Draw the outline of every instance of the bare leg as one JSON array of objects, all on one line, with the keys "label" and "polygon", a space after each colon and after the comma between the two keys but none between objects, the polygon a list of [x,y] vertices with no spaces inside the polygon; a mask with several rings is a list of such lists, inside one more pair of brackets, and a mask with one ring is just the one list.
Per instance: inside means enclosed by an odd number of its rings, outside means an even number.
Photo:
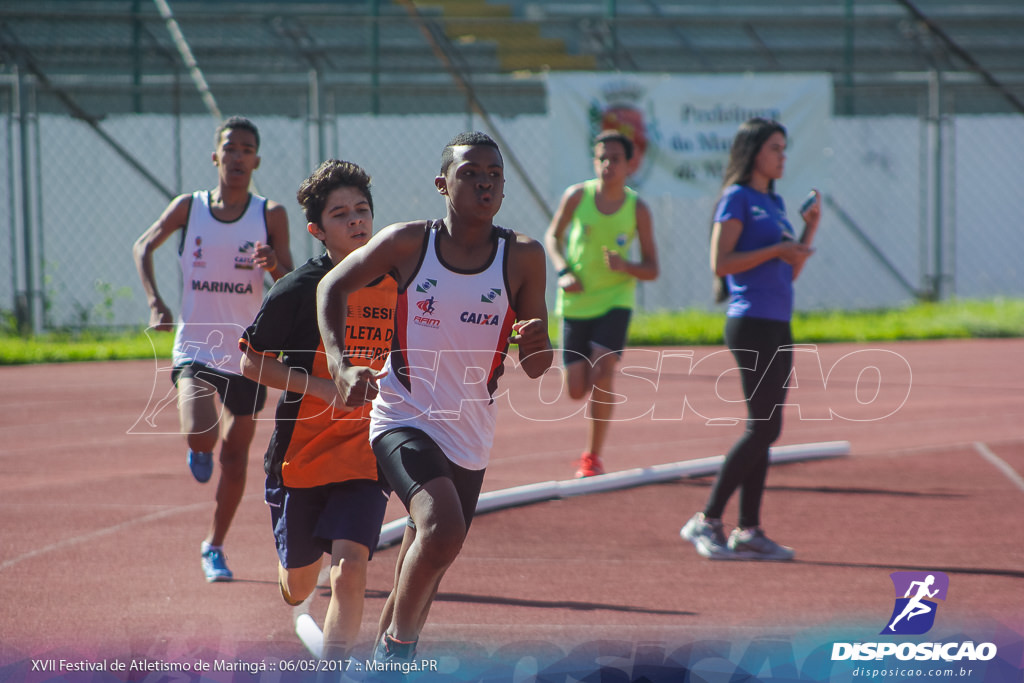
[{"label": "bare leg", "polygon": [[340,660],[346,659],[353,646],[358,635],[362,619],[367,575],[367,565],[369,557],[369,548],[353,541],[335,540],[333,544],[330,578],[331,586],[331,597],[325,619],[323,633],[324,640],[323,659]]},{"label": "bare leg", "polygon": [[397,587],[406,555],[410,546],[414,540],[416,533],[415,529],[407,525],[404,531],[403,537],[398,557],[396,561],[395,576],[393,587],[387,598],[380,617],[378,626],[378,630],[375,641],[375,645],[380,642],[385,632],[391,624],[394,613],[394,605],[397,593]]},{"label": "bare leg", "polygon": [[612,392],[613,381],[619,358],[614,353],[604,352],[603,356],[597,359],[590,374],[592,382],[592,389],[588,409],[588,451],[596,456],[601,456],[610,425],[616,396]]},{"label": "bare leg", "polygon": [[279,582],[283,599],[290,605],[295,606],[301,604],[316,588],[323,560],[318,561],[304,567],[285,569],[282,565],[278,564]]},{"label": "bare leg", "polygon": [[211,546],[219,546],[223,543],[244,493],[246,480],[249,447],[255,431],[256,420],[250,415],[235,416],[225,412],[223,420],[226,428],[226,434],[221,446],[220,458],[221,468],[216,495],[216,506],[207,541]]},{"label": "bare leg", "polygon": [[452,481],[446,478],[439,478],[429,481],[410,500],[410,514],[416,525],[415,535],[403,559],[397,577],[392,619],[385,632],[399,641],[408,642],[417,641],[443,575],[461,550],[467,531],[458,496]]},{"label": "bare leg", "polygon": [[178,380],[178,406],[181,431],[186,437],[188,447],[195,452],[213,452],[219,439],[220,409],[215,388],[211,384],[197,378],[187,377]]}]

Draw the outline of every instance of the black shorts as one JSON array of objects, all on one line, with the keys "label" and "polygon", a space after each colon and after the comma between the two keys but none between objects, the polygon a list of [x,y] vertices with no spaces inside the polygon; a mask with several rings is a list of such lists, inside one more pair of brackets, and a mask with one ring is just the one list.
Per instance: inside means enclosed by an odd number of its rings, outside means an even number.
[{"label": "black shorts", "polygon": [[626,342],[632,310],[625,308],[614,308],[599,317],[583,319],[577,318],[563,318],[563,365],[567,366],[575,362],[591,358],[597,348],[612,352],[621,358]]},{"label": "black shorts", "polygon": [[265,500],[270,507],[273,528],[279,559],[286,569],[305,567],[319,560],[324,553],[331,554],[333,540],[348,540],[364,545],[369,549],[371,558],[378,543],[389,495],[376,480],[365,479],[353,480],[309,488],[294,488],[282,486],[276,477],[267,477]]},{"label": "black shorts", "polygon": [[452,463],[437,444],[421,430],[409,427],[398,427],[380,435],[371,444],[377,459],[379,468],[393,491],[398,495],[408,509],[411,498],[429,481],[442,477],[450,479],[453,483],[459,498],[467,531],[474,516],[486,469],[470,470]]},{"label": "black shorts", "polygon": [[254,416],[264,408],[267,396],[267,390],[265,386],[243,376],[222,372],[198,363],[189,363],[185,365],[175,366],[172,371],[171,378],[176,387],[180,377],[199,379],[206,382],[214,387],[224,406],[230,413],[237,416],[246,415]]}]

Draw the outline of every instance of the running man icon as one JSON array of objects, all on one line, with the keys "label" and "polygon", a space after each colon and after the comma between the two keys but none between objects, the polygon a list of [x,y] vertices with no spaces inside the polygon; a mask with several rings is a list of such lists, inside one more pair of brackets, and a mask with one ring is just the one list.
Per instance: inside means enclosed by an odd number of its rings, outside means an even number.
[{"label": "running man icon", "polygon": [[[897,598],[890,621],[882,633],[922,634],[928,631],[934,623],[937,604],[933,599],[944,600],[948,586],[948,577],[940,572],[896,572],[891,575],[898,597],[901,588],[906,587],[901,598]],[[925,617],[910,624],[911,620],[916,617]]]},{"label": "running man icon", "polygon": [[934,575],[929,574],[925,580],[912,582],[904,595],[904,599],[910,597],[910,593],[917,587],[917,592],[907,603],[900,615],[889,625],[889,629],[895,631],[895,627],[896,623],[905,617],[908,621],[915,616],[928,613],[933,611],[933,606],[921,602],[924,597],[934,597],[939,592],[936,588],[933,592],[927,589],[934,584],[935,579]]}]

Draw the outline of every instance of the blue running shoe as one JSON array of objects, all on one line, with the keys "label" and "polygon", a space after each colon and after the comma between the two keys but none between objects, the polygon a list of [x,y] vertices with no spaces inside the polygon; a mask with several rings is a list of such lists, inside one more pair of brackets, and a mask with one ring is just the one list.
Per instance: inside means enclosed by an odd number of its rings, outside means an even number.
[{"label": "blue running shoe", "polygon": [[204,549],[201,556],[202,568],[206,578],[207,582],[227,582],[233,580],[233,574],[226,564],[226,558],[222,550],[213,548]]},{"label": "blue running shoe", "polygon": [[187,459],[188,464],[192,474],[197,481],[201,483],[205,483],[209,481],[212,475],[213,469],[213,452],[195,452],[189,449]]},{"label": "blue running shoe", "polygon": [[400,665],[412,663],[416,657],[417,641],[407,642],[399,641],[385,633],[374,649],[373,656],[373,661],[380,664]]}]

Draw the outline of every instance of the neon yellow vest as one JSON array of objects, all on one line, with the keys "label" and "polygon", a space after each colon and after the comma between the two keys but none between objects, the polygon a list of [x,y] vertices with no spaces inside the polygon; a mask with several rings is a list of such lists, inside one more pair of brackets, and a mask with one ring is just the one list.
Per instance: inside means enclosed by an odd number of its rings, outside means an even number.
[{"label": "neon yellow vest", "polygon": [[602,247],[616,251],[625,258],[629,257],[632,244],[636,235],[636,191],[626,187],[626,197],[621,207],[612,215],[603,214],[596,208],[595,197],[598,179],[592,179],[583,183],[583,195],[573,215],[567,234],[566,262],[583,286],[583,292],[566,293],[559,287],[556,305],[556,314],[571,318],[596,318],[615,308],[634,308],[636,279],[629,274],[611,271],[605,263]]}]

